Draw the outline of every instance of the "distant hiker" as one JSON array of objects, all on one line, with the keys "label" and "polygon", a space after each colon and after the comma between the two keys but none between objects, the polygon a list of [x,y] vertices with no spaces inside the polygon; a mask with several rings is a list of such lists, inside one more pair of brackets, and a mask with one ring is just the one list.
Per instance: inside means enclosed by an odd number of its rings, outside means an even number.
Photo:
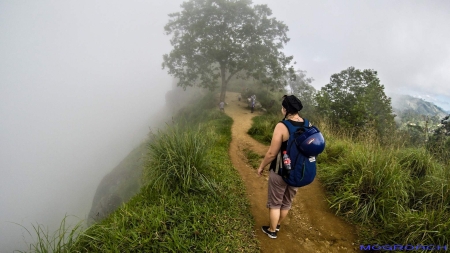
[{"label": "distant hiker", "polygon": [[[268,192],[268,197],[267,206],[269,209],[269,226],[262,226],[262,231],[270,237],[274,239],[277,238],[277,233],[280,229],[280,224],[287,215],[291,207],[293,199],[297,192],[298,187],[293,187],[287,184],[280,175],[274,172],[280,161],[276,159],[280,151],[285,151],[287,148],[287,142],[289,138],[289,133],[288,129],[284,124],[280,122],[275,127],[272,138],[271,144],[266,154],[257,171],[258,176],[261,176],[265,167],[270,163],[269,171]],[[304,125],[304,119],[297,114],[303,107],[301,101],[293,95],[289,96],[285,96],[282,102],[282,106],[281,111],[285,119],[289,121],[292,125],[300,127]]]},{"label": "distant hiker", "polygon": [[256,101],[256,97],[257,96],[253,95],[251,97],[251,113],[255,112],[254,111]]},{"label": "distant hiker", "polygon": [[222,101],[219,103],[219,107],[220,111],[224,112],[224,107],[225,103]]},{"label": "distant hiker", "polygon": [[238,101],[241,101],[241,95],[239,93],[238,97]]}]

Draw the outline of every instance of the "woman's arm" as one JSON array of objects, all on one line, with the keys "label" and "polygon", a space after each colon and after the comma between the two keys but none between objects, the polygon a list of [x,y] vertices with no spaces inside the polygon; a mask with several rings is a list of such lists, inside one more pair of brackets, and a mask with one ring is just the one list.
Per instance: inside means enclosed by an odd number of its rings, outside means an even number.
[{"label": "woman's arm", "polygon": [[263,171],[266,166],[274,160],[278,153],[281,147],[281,145],[283,141],[283,132],[287,131],[287,130],[284,124],[280,123],[278,123],[275,128],[273,134],[272,141],[271,139],[271,144],[266,154],[257,171],[257,175],[261,176]]}]

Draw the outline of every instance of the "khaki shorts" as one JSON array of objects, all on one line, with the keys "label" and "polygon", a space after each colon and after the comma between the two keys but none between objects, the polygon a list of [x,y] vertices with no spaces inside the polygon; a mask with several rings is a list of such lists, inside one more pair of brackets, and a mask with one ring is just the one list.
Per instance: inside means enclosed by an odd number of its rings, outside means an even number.
[{"label": "khaki shorts", "polygon": [[289,210],[291,207],[293,199],[296,194],[299,187],[292,187],[285,183],[281,176],[280,176],[271,169],[269,175],[268,192],[268,196],[267,207],[271,209]]}]

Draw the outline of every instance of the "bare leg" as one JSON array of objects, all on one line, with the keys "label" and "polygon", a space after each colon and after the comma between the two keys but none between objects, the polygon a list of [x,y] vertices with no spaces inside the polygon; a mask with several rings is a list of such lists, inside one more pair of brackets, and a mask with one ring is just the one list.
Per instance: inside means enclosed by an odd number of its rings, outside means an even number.
[{"label": "bare leg", "polygon": [[287,215],[289,211],[289,209],[287,210],[280,210],[280,217],[278,222],[277,225],[280,225],[281,223]]},{"label": "bare leg", "polygon": [[281,219],[280,214],[281,213],[280,209],[269,209],[269,213],[270,225],[269,231],[274,232],[276,231],[276,227],[278,223],[279,220]]}]

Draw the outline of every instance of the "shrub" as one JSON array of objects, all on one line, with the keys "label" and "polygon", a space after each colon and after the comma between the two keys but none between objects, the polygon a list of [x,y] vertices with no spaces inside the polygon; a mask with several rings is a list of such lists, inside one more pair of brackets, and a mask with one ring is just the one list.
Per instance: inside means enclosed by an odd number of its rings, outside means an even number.
[{"label": "shrub", "polygon": [[331,164],[335,164],[343,157],[344,157],[349,150],[349,143],[347,142],[342,141],[338,140],[334,141],[331,141],[327,139],[326,142],[326,147],[324,151],[319,157],[320,157],[320,161],[323,162]]},{"label": "shrub", "polygon": [[425,149],[421,148],[409,148],[407,149],[402,149],[398,152],[398,156],[399,160],[398,162],[401,167],[409,173],[411,177],[416,178],[422,178],[428,175],[432,174],[436,164],[432,162],[432,157]]},{"label": "shrub", "polygon": [[407,209],[397,215],[393,216],[390,222],[385,225],[383,232],[378,236],[383,239],[385,244],[387,240],[393,243],[401,244],[405,245],[409,244],[434,245],[440,245],[442,246],[450,244],[450,214],[444,210],[426,210],[418,211]]},{"label": "shrub", "polygon": [[206,188],[213,191],[213,182],[209,180],[205,173],[210,167],[208,155],[208,151],[214,142],[214,135],[212,131],[199,127],[198,129],[188,128],[184,128],[177,124],[170,126],[164,131],[158,131],[158,134],[153,136],[154,139],[149,143],[149,160],[144,166],[145,179],[153,188],[165,193],[170,192],[174,193],[194,191]]},{"label": "shrub", "polygon": [[266,114],[267,115],[257,116],[252,119],[253,123],[251,127],[248,131],[247,133],[253,137],[254,138],[265,144],[269,145],[272,139],[273,131],[277,123],[281,120],[281,116]]},{"label": "shrub", "polygon": [[398,211],[400,205],[408,203],[410,191],[410,180],[408,174],[401,170],[395,162],[394,156],[388,152],[380,152],[380,150],[372,150],[366,146],[362,145],[356,145],[347,154],[345,159],[340,159],[338,164],[331,166],[325,166],[325,170],[337,170],[333,172],[324,173],[328,177],[325,181],[329,190],[333,188],[334,193],[331,198],[332,205],[338,212],[347,216],[354,222],[367,223],[372,220],[381,221],[386,220],[391,213]]}]

